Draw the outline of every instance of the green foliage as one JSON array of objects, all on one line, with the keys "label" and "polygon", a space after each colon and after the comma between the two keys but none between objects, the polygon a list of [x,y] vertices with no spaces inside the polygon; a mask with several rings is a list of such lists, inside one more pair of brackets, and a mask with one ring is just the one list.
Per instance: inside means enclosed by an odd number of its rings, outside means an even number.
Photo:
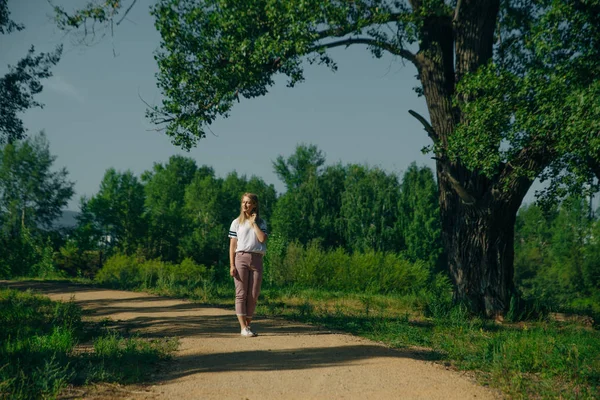
[{"label": "green foliage", "polygon": [[97,239],[104,242],[104,246],[110,251],[118,250],[127,254],[134,254],[147,230],[144,218],[144,206],[145,200],[144,187],[138,180],[131,171],[121,173],[109,168],[105,173],[98,192],[88,200],[83,200],[82,208],[85,212],[84,217],[86,219],[85,223],[90,224],[96,228],[95,235]]},{"label": "green foliage", "polygon": [[450,279],[445,274],[437,274],[428,287],[428,290],[423,292],[424,298],[424,307],[423,311],[425,316],[431,317],[439,321],[448,318],[453,308],[454,304],[452,297],[452,287]]},{"label": "green foliage", "polygon": [[179,260],[178,241],[183,236],[188,224],[184,216],[184,198],[186,187],[192,182],[198,168],[194,160],[188,157],[172,156],[166,165],[155,163],[152,171],[146,171],[142,176],[146,198],[145,204],[147,216],[149,223],[149,241],[148,256],[151,258],[159,256],[166,260],[174,262]]},{"label": "green foliage", "polygon": [[316,176],[320,174],[320,168],[325,164],[325,157],[322,152],[314,145],[301,144],[296,146],[295,153],[286,159],[280,155],[273,163],[273,167],[276,174],[285,185],[288,191],[299,188],[302,183],[308,182],[311,176]]},{"label": "green foliage", "polygon": [[8,8],[8,0],[0,0],[0,34],[10,33],[14,31],[20,31],[24,29],[23,25],[16,23],[10,19],[10,12]]},{"label": "green foliage", "polygon": [[6,277],[19,276],[47,276],[53,273],[52,256],[54,245],[50,242],[48,230],[52,228],[52,221],[56,218],[73,194],[73,183],[67,180],[67,172],[64,168],[58,171],[50,170],[56,158],[49,153],[49,144],[44,134],[41,133],[33,138],[6,144],[0,146],[0,276]]},{"label": "green foliage", "polygon": [[338,225],[344,234],[346,246],[355,251],[365,251],[372,249],[379,251],[398,251],[402,245],[400,233],[398,229],[398,203],[400,192],[400,187],[397,176],[393,174],[388,174],[377,168],[370,168],[358,165],[347,165],[346,170],[346,176],[340,211],[340,220]]},{"label": "green foliage", "polygon": [[54,250],[49,238],[44,242],[41,235],[34,235],[28,228],[23,228],[18,232],[18,236],[6,236],[0,235],[0,277],[6,278],[17,277],[36,277],[49,278],[62,276],[61,274],[55,267],[53,260],[53,256]]},{"label": "green foliage", "polygon": [[271,280],[276,286],[287,285],[295,285],[299,287],[373,293],[407,293],[419,291],[425,287],[429,278],[429,271],[422,262],[409,262],[397,254],[370,250],[350,254],[339,248],[333,251],[324,250],[317,241],[312,241],[306,246],[293,242],[287,246],[284,257],[278,255],[279,264],[269,263]]},{"label": "green foliage", "polygon": [[597,315],[600,311],[600,257],[600,244],[597,239],[599,222],[596,218],[590,219],[589,201],[576,196],[567,198],[559,207],[545,214],[539,206],[533,205],[523,208],[518,215],[516,231],[515,262],[515,280],[522,291],[525,298],[530,301],[536,300],[555,310],[574,310]]},{"label": "green foliage", "polygon": [[398,219],[400,234],[403,239],[403,254],[411,261],[422,260],[432,268],[441,269],[445,267],[441,264],[443,250],[441,242],[441,224],[439,211],[437,186],[432,171],[427,167],[419,167],[413,162],[403,175],[398,206]]},{"label": "green foliage", "polygon": [[[24,139],[26,130],[18,114],[35,107],[44,107],[34,98],[43,90],[42,80],[52,76],[50,69],[59,62],[62,52],[62,45],[59,45],[54,52],[35,54],[35,50],[32,45],[25,56],[14,66],[9,66],[9,72],[0,78],[0,145]],[[24,26],[11,20],[6,0],[0,0],[0,34],[23,30]]]},{"label": "green foliage", "polygon": [[96,282],[120,288],[129,289],[140,286],[142,282],[142,274],[140,274],[140,265],[135,256],[129,256],[121,254],[115,254],[107,260],[103,266],[98,272],[95,278]]},{"label": "green foliage", "polygon": [[313,239],[321,239],[324,245],[330,248],[346,244],[339,228],[340,216],[341,198],[344,188],[344,182],[346,171],[341,165],[327,167],[318,175],[312,174],[304,177],[308,180],[301,183],[298,187],[288,191],[279,198],[272,218],[273,231],[280,233],[284,239],[291,241],[297,240],[304,244]]},{"label": "green foliage", "polygon": [[0,146],[0,214],[1,230],[3,234],[12,234],[16,232],[22,227],[27,227],[32,230],[41,227],[49,228],[52,222],[60,213],[61,208],[64,207],[73,194],[73,187],[74,183],[67,181],[67,171],[63,168],[58,171],[51,170],[57,157],[50,154],[49,144],[44,133],[42,132],[33,138],[6,144]]},{"label": "green foliage", "polygon": [[[281,235],[283,240],[307,244],[312,240],[320,240],[323,247],[327,249],[342,247],[350,251],[365,251],[369,250],[403,252],[411,261],[423,260],[430,268],[439,267],[441,255],[439,208],[436,201],[437,191],[433,174],[428,167],[419,168],[413,165],[406,171],[401,186],[396,175],[386,173],[380,169],[359,165],[336,165],[320,168],[325,161],[320,151],[314,146],[301,145],[296,147],[296,152],[287,159],[280,156],[274,166],[276,172],[287,186],[287,180],[294,180],[287,192],[279,198],[273,217],[273,231]],[[297,173],[288,176],[298,162],[302,159],[306,169],[313,172],[302,175]]]},{"label": "green foliage", "polygon": [[90,278],[94,276],[99,268],[102,255],[101,251],[87,250],[80,249],[78,238],[74,239],[69,238],[53,255],[53,260],[54,264],[58,270],[63,271],[69,276],[83,276]]},{"label": "green foliage", "polygon": [[158,260],[147,260],[139,259],[135,256],[130,256],[119,254],[115,254],[107,260],[96,276],[95,281],[100,284],[123,289],[155,289],[168,292],[173,295],[184,296],[193,296],[199,294],[212,284],[214,277],[214,269],[209,269],[205,266],[197,264],[190,258],[186,258],[179,264],[174,264]]},{"label": "green foliage", "polygon": [[[600,93],[600,65],[599,61],[600,22],[598,18],[600,3],[596,0],[584,1],[563,1],[542,0],[516,3],[501,10],[498,31],[501,43],[492,62],[465,76],[458,84],[457,104],[467,116],[449,142],[449,155],[464,162],[472,170],[479,170],[489,177],[497,177],[504,165],[510,164],[517,177],[538,178],[549,183],[542,192],[545,201],[551,203],[570,193],[589,193],[583,190],[594,175],[599,176],[600,148],[599,124],[600,106],[597,100]],[[588,192],[596,191],[588,186]]]},{"label": "green foliage", "polygon": [[[275,74],[280,73],[287,75],[290,87],[303,80],[303,57],[315,52],[309,62],[324,64],[335,69],[335,64],[325,51],[329,46],[319,42],[325,38],[340,38],[352,33],[367,35],[370,39],[362,42],[371,46],[375,56],[380,56],[383,48],[400,52],[407,37],[400,28],[395,36],[376,26],[387,23],[403,27],[409,23],[405,13],[409,7],[399,4],[395,6],[384,1],[332,2],[325,3],[314,0],[296,0],[283,2],[270,0],[263,0],[254,2],[209,0],[198,2],[183,0],[160,0],[152,10],[156,20],[156,26],[162,38],[161,48],[156,57],[159,67],[158,82],[165,96],[162,106],[149,109],[147,114],[155,123],[166,124],[166,132],[178,146],[189,148],[205,135],[205,126],[211,123],[219,116],[227,116],[233,105],[241,97],[256,97],[266,94]],[[352,44],[340,42],[336,45]]]}]

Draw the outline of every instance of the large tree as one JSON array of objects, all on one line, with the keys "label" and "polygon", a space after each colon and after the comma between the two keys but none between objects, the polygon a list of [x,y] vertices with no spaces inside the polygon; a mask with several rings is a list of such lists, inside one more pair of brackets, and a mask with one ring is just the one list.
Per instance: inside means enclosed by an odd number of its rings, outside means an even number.
[{"label": "large tree", "polygon": [[[174,143],[189,148],[205,135],[205,130],[218,116],[228,115],[237,100],[265,95],[276,74],[286,74],[290,87],[303,80],[304,60],[337,68],[327,49],[358,45],[368,47],[376,58],[387,52],[415,65],[429,112],[430,121],[415,113],[432,141],[431,151],[435,154],[443,241],[458,300],[467,302],[473,311],[502,316],[515,293],[513,280],[514,226],[517,210],[535,177],[552,178],[551,190],[580,185],[594,173],[599,176],[600,70],[600,0],[287,0],[158,0],[152,12],[163,41],[156,57],[159,65],[158,84],[165,96],[162,105],[149,110],[148,115],[156,124],[163,124]],[[80,14],[65,22],[73,27],[89,20],[108,20],[106,14]],[[119,11],[120,2],[106,2],[108,8]]]}]

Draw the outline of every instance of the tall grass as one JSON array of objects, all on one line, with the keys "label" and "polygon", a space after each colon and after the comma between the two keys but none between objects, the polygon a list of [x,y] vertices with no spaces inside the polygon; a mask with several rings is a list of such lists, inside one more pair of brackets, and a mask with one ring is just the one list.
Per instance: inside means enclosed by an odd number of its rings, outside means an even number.
[{"label": "tall grass", "polygon": [[[93,329],[81,320],[81,309],[72,301],[64,303],[51,301],[47,298],[30,293],[12,290],[0,289],[0,380],[0,399],[55,399],[67,385],[106,381],[125,383],[140,381],[145,377],[153,364],[168,357],[169,353],[175,349],[177,343],[171,339],[151,342],[134,338],[124,338],[114,332]],[[90,342],[94,348],[93,352],[76,351],[79,343]]]}]

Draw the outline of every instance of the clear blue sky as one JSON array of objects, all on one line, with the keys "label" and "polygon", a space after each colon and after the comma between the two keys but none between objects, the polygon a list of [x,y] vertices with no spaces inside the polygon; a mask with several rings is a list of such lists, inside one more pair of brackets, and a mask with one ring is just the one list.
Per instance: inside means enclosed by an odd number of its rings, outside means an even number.
[{"label": "clear blue sky", "polygon": [[[245,99],[235,105],[230,117],[216,122],[211,128],[216,136],[210,135],[188,153],[174,146],[164,133],[152,131],[153,127],[144,116],[145,107],[138,95],[151,103],[159,102],[160,92],[156,85],[157,64],[152,57],[160,39],[148,11],[154,0],[139,0],[127,19],[115,31],[114,37],[108,35],[95,46],[74,46],[72,38],[57,29],[51,19],[51,7],[46,0],[9,0],[12,19],[25,25],[25,31],[0,36],[0,74],[5,74],[8,64],[15,64],[32,44],[40,51],[50,51],[62,42],[65,46],[63,57],[53,70],[54,76],[45,82],[43,92],[38,98],[46,107],[28,111],[22,116],[30,135],[45,129],[53,153],[57,156],[56,167],[67,167],[71,181],[75,181],[75,195],[67,208],[77,211],[80,196],[96,194],[104,172],[111,167],[123,171],[129,169],[139,176],[156,162],[165,163],[172,154],[183,154],[195,159],[198,165],[211,165],[221,177],[234,170],[242,174],[259,176],[282,192],[284,187],[272,171],[272,162],[279,155],[290,155],[298,143],[316,144],[326,155],[327,163],[363,163],[401,174],[411,162],[435,167],[430,155],[423,155],[420,150],[430,142],[421,125],[406,112],[412,108],[428,118],[424,97],[419,98],[412,89],[417,84],[414,67],[398,58],[373,59],[365,47],[358,46],[330,52],[340,67],[336,74],[321,66],[307,66],[306,81],[291,90],[281,78],[268,95],[257,99]],[[54,0],[70,10],[84,3],[76,0]]]}]

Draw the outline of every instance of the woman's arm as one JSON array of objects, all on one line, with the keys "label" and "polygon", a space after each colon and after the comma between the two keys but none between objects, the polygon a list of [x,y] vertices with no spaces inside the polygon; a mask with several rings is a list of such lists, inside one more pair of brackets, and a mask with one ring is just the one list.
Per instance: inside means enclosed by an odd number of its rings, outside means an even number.
[{"label": "woman's arm", "polygon": [[235,251],[237,247],[237,238],[230,238],[229,254],[230,262],[230,274],[232,277],[236,276],[237,272],[236,268],[235,267]]},{"label": "woman's arm", "polygon": [[252,215],[249,219],[249,221],[260,243],[265,243],[268,237],[268,235],[261,230],[256,221],[256,214],[252,214]]}]

